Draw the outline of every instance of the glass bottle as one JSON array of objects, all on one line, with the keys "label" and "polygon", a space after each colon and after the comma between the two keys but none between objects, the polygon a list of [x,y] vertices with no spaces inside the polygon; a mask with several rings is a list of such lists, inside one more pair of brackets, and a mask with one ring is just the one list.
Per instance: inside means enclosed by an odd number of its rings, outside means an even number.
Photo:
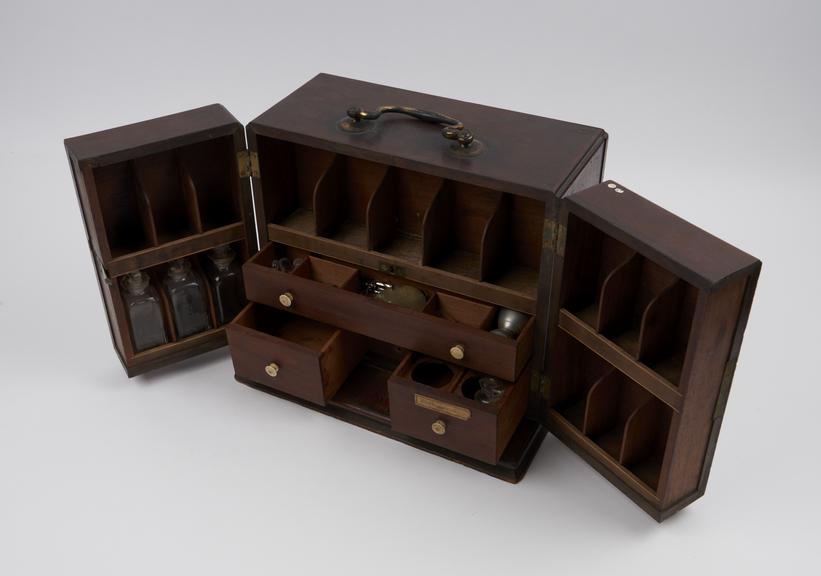
[{"label": "glass bottle", "polygon": [[140,270],[129,274],[122,281],[124,289],[124,299],[130,322],[132,338],[135,351],[140,351],[167,343],[167,335],[163,319],[163,315],[159,296],[153,286],[150,285],[150,279],[148,275]]},{"label": "glass bottle", "polygon": [[224,245],[213,249],[208,256],[207,273],[214,297],[218,325],[225,324],[234,318],[245,304],[245,300],[241,269],[235,258],[235,253],[229,245]]},{"label": "glass bottle", "polygon": [[179,259],[173,261],[169,266],[167,275],[164,281],[164,286],[170,302],[178,338],[183,338],[211,328],[205,289],[199,277],[191,268],[191,264],[185,259]]},{"label": "glass bottle", "polygon": [[475,394],[475,400],[483,404],[492,404],[500,400],[504,394],[506,387],[505,383],[493,377],[483,377],[479,379],[480,390]]}]

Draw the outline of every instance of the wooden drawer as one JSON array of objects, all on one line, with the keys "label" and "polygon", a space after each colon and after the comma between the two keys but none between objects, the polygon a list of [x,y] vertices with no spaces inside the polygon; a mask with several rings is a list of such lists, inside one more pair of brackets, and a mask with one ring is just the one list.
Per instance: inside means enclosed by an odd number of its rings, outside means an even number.
[{"label": "wooden drawer", "polygon": [[251,303],[227,326],[227,334],[236,376],[264,385],[323,406],[335,393],[364,355],[366,347],[365,338],[313,320],[282,312],[262,305]]},{"label": "wooden drawer", "polygon": [[528,393],[528,371],[524,371],[516,383],[508,386],[502,398],[494,404],[486,405],[474,400],[480,374],[411,352],[406,356],[391,376],[388,385],[392,430],[491,464],[497,463],[525,412]]},{"label": "wooden drawer", "polygon": [[[246,290],[249,300],[291,312],[431,356],[510,381],[517,379],[532,352],[534,320],[531,316],[515,340],[489,332],[496,327],[498,307],[441,292],[417,284],[426,294],[427,299],[424,310],[414,310],[382,302],[360,292],[366,278],[397,280],[374,271],[349,266],[311,256],[291,274],[273,269],[270,264],[283,248],[270,243],[243,267]],[[414,284],[400,279],[401,283]]]}]

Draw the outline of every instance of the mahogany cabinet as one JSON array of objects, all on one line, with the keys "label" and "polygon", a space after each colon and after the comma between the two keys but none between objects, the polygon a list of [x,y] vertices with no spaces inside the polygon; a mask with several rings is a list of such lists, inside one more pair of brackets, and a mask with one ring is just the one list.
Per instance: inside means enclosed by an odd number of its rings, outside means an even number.
[{"label": "mahogany cabinet", "polygon": [[[608,134],[600,129],[320,74],[244,127],[219,104],[65,141],[115,347],[130,376],[212,349],[229,341],[237,381],[512,482],[521,479],[549,429],[659,521],[703,494],[761,262],[645,200],[615,180],[602,182]],[[123,299],[122,277],[138,269],[159,283],[166,264],[183,256],[202,267],[205,251],[230,243],[241,262],[247,305],[230,323],[181,339],[174,332],[168,298],[160,291],[169,343],[136,352]],[[413,292],[413,306],[373,298],[374,285]],[[487,382],[504,383],[494,402],[481,398]],[[516,332],[493,332],[510,318],[517,318]],[[210,314],[216,320],[213,290],[208,290]]]}]

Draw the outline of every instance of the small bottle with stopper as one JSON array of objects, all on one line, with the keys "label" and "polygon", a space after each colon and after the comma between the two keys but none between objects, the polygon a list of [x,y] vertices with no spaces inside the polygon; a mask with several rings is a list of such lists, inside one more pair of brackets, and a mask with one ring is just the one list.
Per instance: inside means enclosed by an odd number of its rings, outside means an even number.
[{"label": "small bottle with stopper", "polygon": [[122,281],[124,292],[124,300],[130,323],[134,349],[139,352],[168,342],[159,295],[151,284],[147,273],[140,271],[129,273]]},{"label": "small bottle with stopper", "polygon": [[208,261],[206,265],[208,280],[212,288],[218,324],[222,325],[233,319],[238,313],[246,302],[244,292],[241,269],[235,258],[235,253],[230,245],[223,245],[213,249],[208,255]]},{"label": "small bottle with stopper", "polygon": [[171,262],[164,280],[164,287],[170,302],[178,338],[183,338],[211,328],[205,289],[198,275],[192,270],[190,262],[183,258]]}]

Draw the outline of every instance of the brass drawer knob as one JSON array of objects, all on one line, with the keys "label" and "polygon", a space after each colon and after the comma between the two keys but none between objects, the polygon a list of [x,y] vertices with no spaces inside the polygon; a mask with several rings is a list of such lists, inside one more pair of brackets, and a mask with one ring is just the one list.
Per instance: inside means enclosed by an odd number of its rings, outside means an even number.
[{"label": "brass drawer knob", "polygon": [[437,420],[431,424],[431,428],[434,433],[440,436],[446,434],[446,423],[441,420]]},{"label": "brass drawer knob", "polygon": [[278,375],[279,369],[279,368],[278,364],[272,362],[266,366],[265,369],[266,374],[272,378],[274,378]]},{"label": "brass drawer knob", "polygon": [[450,356],[457,360],[462,360],[465,355],[465,350],[464,346],[460,344],[456,344],[450,348]]},{"label": "brass drawer knob", "polygon": [[294,301],[294,297],[292,293],[286,292],[279,295],[278,299],[280,304],[285,307],[291,307]]}]

